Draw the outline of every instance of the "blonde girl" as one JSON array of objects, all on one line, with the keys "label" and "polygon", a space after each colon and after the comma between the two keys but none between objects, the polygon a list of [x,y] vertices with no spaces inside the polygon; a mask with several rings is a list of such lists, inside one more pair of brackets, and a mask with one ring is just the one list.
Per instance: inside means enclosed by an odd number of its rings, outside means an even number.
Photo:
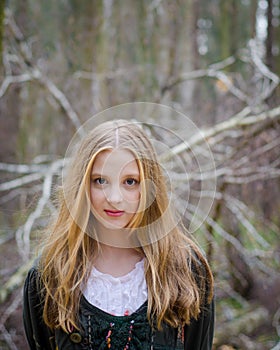
[{"label": "blonde girl", "polygon": [[189,236],[182,225],[177,224],[168,193],[168,184],[148,136],[138,124],[123,120],[116,120],[103,123],[88,133],[77,148],[64,178],[63,188],[58,195],[59,205],[58,214],[51,227],[38,262],[29,272],[24,286],[24,311],[23,316],[26,335],[30,349],[103,349],[120,350],[171,349],[210,350],[212,346],[214,323],[213,290],[213,279],[208,263],[198,247]]}]

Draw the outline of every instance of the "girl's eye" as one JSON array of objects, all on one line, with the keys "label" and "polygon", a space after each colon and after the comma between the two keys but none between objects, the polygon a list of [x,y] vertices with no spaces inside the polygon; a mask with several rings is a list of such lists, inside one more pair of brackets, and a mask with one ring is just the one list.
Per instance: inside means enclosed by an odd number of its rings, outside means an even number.
[{"label": "girl's eye", "polygon": [[101,178],[98,178],[94,179],[94,183],[99,184],[97,185],[102,185],[106,184],[106,179],[99,177]]},{"label": "girl's eye", "polygon": [[132,186],[137,184],[138,182],[136,179],[130,178],[125,180],[125,184],[129,185],[127,186]]}]

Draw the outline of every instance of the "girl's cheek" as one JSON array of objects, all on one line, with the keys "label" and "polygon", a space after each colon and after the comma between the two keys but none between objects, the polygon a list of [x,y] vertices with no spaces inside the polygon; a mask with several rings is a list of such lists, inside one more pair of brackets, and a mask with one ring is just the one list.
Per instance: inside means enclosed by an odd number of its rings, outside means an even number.
[{"label": "girl's cheek", "polygon": [[135,202],[138,202],[140,199],[140,193],[138,192],[136,193],[135,193],[130,197],[130,201],[135,203],[136,204]]},{"label": "girl's cheek", "polygon": [[90,197],[91,203],[95,203],[99,201],[100,200],[100,196],[98,192],[99,191],[94,190],[96,189],[91,189],[90,193]]}]

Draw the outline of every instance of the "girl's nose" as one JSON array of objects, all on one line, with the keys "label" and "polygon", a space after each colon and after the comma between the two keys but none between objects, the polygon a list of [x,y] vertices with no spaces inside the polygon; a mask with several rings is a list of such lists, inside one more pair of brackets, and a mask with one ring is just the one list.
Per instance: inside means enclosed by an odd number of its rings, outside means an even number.
[{"label": "girl's nose", "polygon": [[106,197],[108,202],[113,204],[120,203],[123,199],[122,193],[121,192],[119,186],[111,186],[110,190],[107,193]]}]

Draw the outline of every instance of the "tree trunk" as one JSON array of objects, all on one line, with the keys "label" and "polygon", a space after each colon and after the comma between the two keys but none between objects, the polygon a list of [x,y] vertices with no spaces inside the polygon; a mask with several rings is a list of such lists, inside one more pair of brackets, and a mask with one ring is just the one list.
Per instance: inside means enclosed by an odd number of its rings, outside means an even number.
[{"label": "tree trunk", "polygon": [[272,0],[267,0],[268,7],[267,10],[267,29],[266,48],[266,63],[269,68],[273,70],[273,56],[272,52],[273,42],[273,30],[272,21],[273,17],[272,10],[273,3],[272,5]]},{"label": "tree trunk", "polygon": [[250,32],[250,36],[251,38],[255,38],[256,34],[256,20],[257,4],[257,0],[251,0],[250,15],[250,21],[251,25]]},{"label": "tree trunk", "polygon": [[2,61],[3,47],[3,43],[4,25],[4,14],[5,4],[5,0],[0,0],[0,77],[2,74]]}]

